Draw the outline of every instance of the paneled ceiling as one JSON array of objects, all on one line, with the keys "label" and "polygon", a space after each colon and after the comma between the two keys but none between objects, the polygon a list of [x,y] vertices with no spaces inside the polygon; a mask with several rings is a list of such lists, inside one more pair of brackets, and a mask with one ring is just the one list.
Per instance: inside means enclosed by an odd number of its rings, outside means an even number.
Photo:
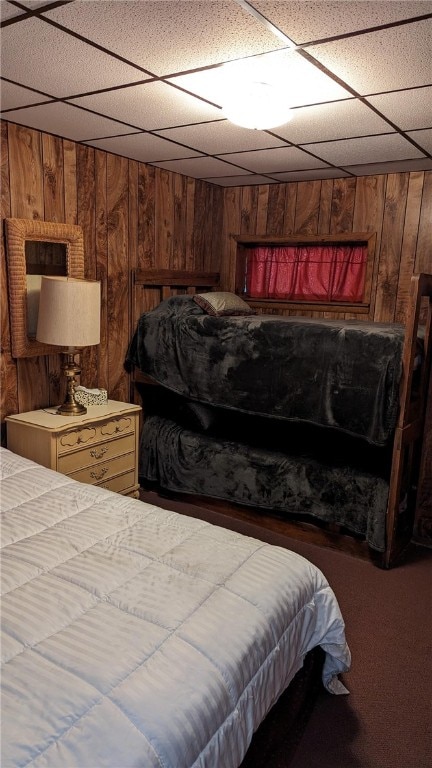
[{"label": "paneled ceiling", "polygon": [[[255,0],[77,0],[63,2],[1,0],[1,118],[224,187],[432,169],[432,0],[350,1],[327,2]],[[292,109],[292,120],[272,130],[252,130],[232,124],[222,113],[223,90],[218,79],[224,63],[271,54],[277,56]]]}]

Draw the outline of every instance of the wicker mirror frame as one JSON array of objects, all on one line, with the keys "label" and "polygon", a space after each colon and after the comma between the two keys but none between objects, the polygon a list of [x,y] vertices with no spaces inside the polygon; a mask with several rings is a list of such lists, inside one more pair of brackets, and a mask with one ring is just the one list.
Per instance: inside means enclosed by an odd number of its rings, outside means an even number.
[{"label": "wicker mirror frame", "polygon": [[13,218],[6,218],[5,223],[6,249],[9,295],[9,311],[11,334],[12,357],[18,358],[59,353],[59,348],[41,343],[28,335],[27,310],[27,291],[25,245],[26,241],[55,242],[66,244],[66,274],[71,277],[84,279],[84,245],[82,228],[80,226],[51,222]]}]

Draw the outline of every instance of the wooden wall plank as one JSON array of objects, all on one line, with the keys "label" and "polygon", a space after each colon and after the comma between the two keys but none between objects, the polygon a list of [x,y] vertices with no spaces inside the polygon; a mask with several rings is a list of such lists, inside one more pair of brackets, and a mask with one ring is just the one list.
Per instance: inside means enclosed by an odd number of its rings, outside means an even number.
[{"label": "wooden wall plank", "polygon": [[213,190],[211,224],[211,260],[209,264],[206,264],[206,270],[213,272],[220,272],[221,264],[221,260],[224,248],[223,233],[224,199],[224,188],[214,185]]},{"label": "wooden wall plank", "polygon": [[156,265],[155,248],[155,169],[156,168],[140,163],[138,169],[138,266],[143,269]]},{"label": "wooden wall plank", "polygon": [[65,139],[63,142],[64,180],[64,204],[65,214],[64,223],[77,225],[77,166],[76,149],[77,145],[73,142]]},{"label": "wooden wall plank", "polygon": [[37,131],[13,124],[9,124],[8,136],[9,140],[10,184],[11,196],[11,216],[26,219],[44,219],[44,213],[43,176],[41,134]]},{"label": "wooden wall plank", "polygon": [[268,210],[269,188],[270,185],[266,185],[260,185],[258,189],[258,202],[257,206],[256,229],[256,234],[267,234],[267,214]]},{"label": "wooden wall plank", "polygon": [[[95,148],[77,144],[77,183],[78,187],[77,204],[77,222],[83,228],[84,250],[84,268],[85,278],[93,280],[96,276],[96,265],[95,220],[96,216],[95,175]],[[94,346],[85,348],[80,354],[82,370],[80,381],[83,385],[90,388],[98,386],[98,348]]]},{"label": "wooden wall plank", "polygon": [[[31,410],[58,404],[59,400],[54,394],[60,392],[63,394],[62,386],[62,381],[58,380],[56,385],[54,381],[50,387],[48,367],[49,356],[36,356],[38,357],[21,358],[17,360],[18,388],[18,412],[25,412]],[[51,400],[52,395],[55,399]]]},{"label": "wooden wall plank", "polygon": [[42,134],[43,181],[44,207],[44,221],[65,222],[64,183],[64,172],[63,143],[61,139],[47,134]]},{"label": "wooden wall plank", "polygon": [[331,230],[332,199],[333,197],[333,179],[324,179],[321,184],[319,212],[318,225],[318,234],[329,234]]},{"label": "wooden wall plank", "polygon": [[395,319],[397,323],[402,321],[406,317],[410,290],[410,281],[415,269],[416,250],[419,227],[420,212],[422,199],[424,176],[424,172],[414,172],[409,174],[406,213],[402,240],[401,255],[398,279],[398,289],[396,303]]},{"label": "wooden wall plank", "polygon": [[284,226],[287,184],[274,184],[269,186],[268,208],[267,225],[267,234],[281,235],[283,234]]},{"label": "wooden wall plank", "polygon": [[393,322],[395,318],[398,283],[404,220],[405,220],[406,202],[408,187],[408,173],[390,174],[387,179],[386,198],[384,208],[383,230],[381,246],[380,261],[377,280],[376,302],[374,313],[374,319],[383,322]]},{"label": "wooden wall plank", "polygon": [[96,205],[95,194],[95,149],[82,145],[77,145],[77,184],[78,188],[77,215],[78,224],[83,228],[84,245],[85,277],[92,279],[94,275],[95,233],[95,209]]},{"label": "wooden wall plank", "polygon": [[[18,412],[18,392],[17,369],[15,361],[13,360],[9,351],[2,350],[0,357],[0,403],[2,419],[6,416]],[[6,423],[2,420],[1,429],[1,444],[5,446],[6,440]]]},{"label": "wooden wall plank", "polygon": [[195,264],[194,251],[194,229],[195,207],[195,179],[186,178],[185,203],[186,206],[185,211],[185,269],[189,271],[193,270]]},{"label": "wooden wall plank", "polygon": [[295,218],[294,233],[299,234],[316,234],[318,230],[319,210],[321,183],[320,181],[306,181],[297,183],[297,196]]},{"label": "wooden wall plank", "polygon": [[[138,162],[129,159],[128,166],[128,241],[129,263],[129,273],[138,267]],[[128,324],[129,332],[129,338],[131,338],[136,324],[135,309],[129,300]]]},{"label": "wooden wall plank", "polygon": [[107,181],[107,154],[96,149],[94,159],[94,167],[95,177],[94,181],[95,197],[95,278],[100,281],[101,287],[101,339],[100,344],[97,348],[97,370],[95,386],[105,389],[109,392],[108,347],[109,330],[108,325],[108,246]]},{"label": "wooden wall plank", "polygon": [[333,234],[353,231],[354,208],[356,184],[356,179],[352,178],[335,179],[333,183],[333,190],[331,206],[330,232]]},{"label": "wooden wall plank", "polygon": [[242,234],[252,234],[256,233],[258,196],[259,188],[258,186],[246,186],[241,189],[240,193],[241,203],[241,221],[240,225]]},{"label": "wooden wall plank", "polygon": [[1,152],[0,156],[1,172],[1,186],[0,190],[1,210],[1,214],[2,218],[11,216],[10,182],[9,155],[8,140],[8,123],[0,120],[0,144]]},{"label": "wooden wall plank", "polygon": [[[47,134],[42,134],[43,185],[44,205],[44,217],[45,221],[65,222],[64,181],[64,168],[63,143],[61,139]],[[62,370],[62,358],[61,354],[47,356],[46,364],[48,369],[49,403],[59,403],[64,400],[66,383]]]},{"label": "wooden wall plank", "polygon": [[373,319],[375,308],[377,278],[379,267],[379,257],[381,244],[383,217],[385,198],[385,193],[387,176],[365,176],[357,179],[356,186],[356,192],[354,208],[353,227],[353,232],[376,232],[376,237],[374,271],[373,272],[369,319]]},{"label": "wooden wall plank", "polygon": [[173,239],[174,204],[173,185],[173,174],[163,169],[155,168],[155,214],[154,218],[155,224],[155,266],[162,268],[169,268],[172,259]]},{"label": "wooden wall plank", "polygon": [[174,174],[173,181],[173,197],[174,195],[173,208],[174,217],[173,226],[173,246],[172,265],[173,269],[184,269],[186,262],[186,250],[187,234],[185,225],[186,223],[187,202],[186,191],[187,188],[186,177],[179,174]]},{"label": "wooden wall plank", "polygon": [[206,204],[208,185],[204,182],[200,180],[195,180],[194,215],[193,246],[194,261],[198,269],[204,269],[205,257],[205,252],[207,248],[208,214],[206,208]]},{"label": "wooden wall plank", "polygon": [[291,183],[287,185],[285,200],[284,226],[283,230],[283,234],[290,234],[294,233],[295,223],[295,218],[297,201],[298,183]]},{"label": "wooden wall plank", "polygon": [[224,217],[223,221],[224,253],[226,257],[221,265],[220,273],[221,277],[221,287],[225,290],[233,291],[235,284],[235,274],[237,243],[232,236],[238,234],[241,220],[241,197],[238,190],[234,188],[227,188],[224,194]]},{"label": "wooden wall plank", "polygon": [[[11,202],[11,216],[20,218],[33,219],[44,219],[44,197],[43,188],[44,180],[42,156],[42,141],[40,132],[10,123],[8,131]],[[17,369],[18,411],[28,410],[28,404],[35,402],[37,408],[51,404],[50,397],[52,390],[49,379],[49,364],[48,357],[21,358],[16,361]]]},{"label": "wooden wall plank", "polygon": [[415,267],[415,273],[423,272],[432,274],[432,217],[431,213],[432,207],[432,171],[425,174],[419,226]]},{"label": "wooden wall plank", "polygon": [[113,399],[127,402],[129,395],[129,381],[123,366],[125,354],[129,341],[128,313],[129,309],[128,212],[128,161],[118,156],[107,155],[107,212],[108,234],[108,350],[109,390]]}]

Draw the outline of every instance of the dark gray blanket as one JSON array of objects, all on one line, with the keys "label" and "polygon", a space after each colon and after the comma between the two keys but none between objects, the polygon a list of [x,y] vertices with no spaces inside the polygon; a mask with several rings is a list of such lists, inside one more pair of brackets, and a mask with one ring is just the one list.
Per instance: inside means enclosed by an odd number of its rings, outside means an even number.
[{"label": "dark gray blanket", "polygon": [[174,296],[162,302],[156,309],[141,316],[126,359],[166,388],[195,401],[251,413],[334,428],[363,438],[377,445],[386,445],[391,438],[397,421],[404,329],[402,325],[263,315],[224,317],[209,316],[188,296]]},{"label": "dark gray blanket", "polygon": [[315,456],[305,451],[299,453],[287,438],[285,450],[273,450],[243,441],[241,433],[235,440],[226,438],[219,434],[202,433],[184,427],[176,421],[154,414],[146,417],[141,439],[139,469],[140,479],[156,482],[160,488],[190,494],[197,494],[293,515],[304,515],[345,526],[349,531],[362,535],[373,549],[383,552],[385,545],[385,524],[388,493],[388,482],[380,472],[376,473],[366,466],[355,467],[347,461],[335,460],[334,451],[325,451],[325,444]]}]

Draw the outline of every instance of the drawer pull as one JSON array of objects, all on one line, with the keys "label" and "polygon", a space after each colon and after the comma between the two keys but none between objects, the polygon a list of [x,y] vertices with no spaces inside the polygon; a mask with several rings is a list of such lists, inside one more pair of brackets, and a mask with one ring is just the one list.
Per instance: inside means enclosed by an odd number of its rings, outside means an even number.
[{"label": "drawer pull", "polygon": [[108,450],[108,447],[104,446],[106,447],[102,447],[99,449],[96,448],[90,451],[90,456],[93,458],[99,459],[103,457]]},{"label": "drawer pull", "polygon": [[108,471],[108,467],[104,467],[96,471],[94,471],[90,472],[90,476],[97,481],[98,481],[104,477]]}]

